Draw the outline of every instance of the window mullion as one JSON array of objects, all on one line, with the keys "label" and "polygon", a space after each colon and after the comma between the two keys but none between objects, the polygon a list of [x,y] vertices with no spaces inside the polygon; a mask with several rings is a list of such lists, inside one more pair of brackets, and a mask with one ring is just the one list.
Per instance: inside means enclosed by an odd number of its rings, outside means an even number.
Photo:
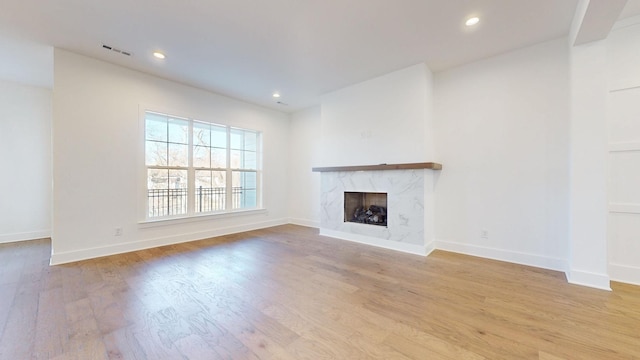
[{"label": "window mullion", "polygon": [[188,134],[188,158],[187,181],[188,196],[187,201],[187,212],[190,216],[195,213],[195,171],[193,165],[193,128],[194,124],[193,119],[189,119]]},{"label": "window mullion", "polygon": [[226,134],[227,138],[226,145],[226,192],[225,190],[226,196],[226,200],[225,211],[231,211],[233,208],[233,196],[231,162],[231,129],[228,125],[226,128]]},{"label": "window mullion", "polygon": [[257,139],[256,150],[256,207],[263,207],[262,180],[262,166],[261,168],[262,160],[262,153],[261,149],[262,139]]}]

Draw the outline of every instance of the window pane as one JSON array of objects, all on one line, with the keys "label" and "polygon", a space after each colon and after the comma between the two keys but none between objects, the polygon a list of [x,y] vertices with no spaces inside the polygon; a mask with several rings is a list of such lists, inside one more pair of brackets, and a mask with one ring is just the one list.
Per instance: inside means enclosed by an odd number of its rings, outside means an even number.
[{"label": "window pane", "polygon": [[226,173],[227,172],[223,171],[198,170],[195,172],[196,176],[196,187],[202,186],[205,187],[219,187],[226,188]]},{"label": "window pane", "polygon": [[169,176],[169,188],[176,189],[182,189],[182,188],[186,189],[187,187],[187,171],[185,170],[168,170]]},{"label": "window pane", "polygon": [[243,151],[244,160],[243,158],[244,162],[242,168],[247,169],[257,169],[257,163],[256,154],[255,152],[245,151],[244,153]]},{"label": "window pane", "polygon": [[169,153],[169,157],[168,166],[175,166],[188,167],[188,145],[178,144],[169,143],[168,148]]},{"label": "window pane", "polygon": [[224,148],[228,147],[227,146],[227,131],[226,127],[211,125],[211,145],[215,147]]},{"label": "window pane", "polygon": [[155,217],[185,214],[187,209],[187,171],[183,170],[179,170],[149,169],[147,173],[148,201],[148,217]]},{"label": "window pane", "polygon": [[230,168],[234,169],[238,169],[241,168],[242,162],[242,151],[238,150],[231,150],[230,153],[230,159],[231,165],[230,163]]},{"label": "window pane", "polygon": [[161,170],[151,169],[147,171],[147,187],[148,217],[167,216],[167,209],[166,202],[168,182],[168,170]]},{"label": "window pane", "polygon": [[211,164],[210,161],[211,160],[210,155],[210,148],[201,146],[195,146],[193,152],[193,167],[204,167],[209,168]]},{"label": "window pane", "polygon": [[257,189],[256,191],[257,175],[255,172],[248,172],[232,171],[232,187],[233,191],[232,196],[233,201],[232,205],[233,209],[257,207]]},{"label": "window pane", "polygon": [[215,187],[226,187],[226,172],[224,171],[212,171],[212,186]]},{"label": "window pane", "polygon": [[238,150],[231,150],[230,152],[231,168],[234,169],[252,169],[252,170],[257,168],[257,160],[256,156],[257,156],[255,152],[250,152]]},{"label": "window pane", "polygon": [[239,187],[246,188],[255,189],[257,184],[257,172],[233,171],[232,174],[232,187]]},{"label": "window pane", "polygon": [[212,187],[211,172],[212,171],[206,170],[197,170],[199,171],[195,171],[195,177],[196,175],[195,184],[196,188],[201,187],[205,187],[207,188]]},{"label": "window pane", "polygon": [[257,174],[254,172],[243,172],[242,175],[242,186],[247,189],[256,189],[257,185]]},{"label": "window pane", "polygon": [[163,142],[150,141],[146,141],[145,148],[145,161],[146,165],[151,166],[167,166],[167,143]]},{"label": "window pane", "polygon": [[199,122],[194,122],[193,129],[193,144],[203,146],[211,146],[211,137],[210,126],[211,125]]},{"label": "window pane", "polygon": [[156,114],[150,113],[145,113],[145,138],[148,140],[164,141],[165,143],[167,140],[167,120],[164,116]]},{"label": "window pane", "polygon": [[244,131],[237,129],[231,129],[230,132],[230,148],[233,149],[242,149],[244,141],[243,140]]},{"label": "window pane", "polygon": [[162,169],[147,169],[147,185],[148,189],[164,189],[168,188],[168,170]]},{"label": "window pane", "polygon": [[169,176],[168,203],[169,215],[172,215],[187,214],[187,170],[169,170]]},{"label": "window pane", "polygon": [[257,151],[257,132],[245,131],[244,136],[244,150]]},{"label": "window pane", "polygon": [[226,149],[215,148],[211,148],[211,167],[214,168],[226,168],[227,157],[226,156]]},{"label": "window pane", "polygon": [[177,119],[170,118],[168,124],[168,132],[169,142],[176,143],[184,144],[188,144],[188,135],[189,123],[187,120]]},{"label": "window pane", "polygon": [[243,199],[243,203],[241,207],[246,208],[252,208],[257,206],[257,191],[255,190],[245,190]]},{"label": "window pane", "polygon": [[222,171],[202,171],[196,171],[195,207],[195,211],[199,213],[204,212],[220,211],[225,209],[226,195],[226,186],[225,184],[226,172]]}]

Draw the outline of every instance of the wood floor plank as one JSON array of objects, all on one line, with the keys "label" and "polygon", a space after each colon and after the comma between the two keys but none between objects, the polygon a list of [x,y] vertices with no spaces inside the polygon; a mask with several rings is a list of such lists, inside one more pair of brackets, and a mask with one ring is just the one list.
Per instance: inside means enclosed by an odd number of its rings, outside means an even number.
[{"label": "wood floor plank", "polygon": [[116,330],[130,325],[123,311],[125,307],[121,304],[116,297],[118,290],[110,285],[104,285],[104,286],[96,289],[89,294],[94,316],[96,317],[99,328],[102,333],[109,333]]},{"label": "wood floor plank", "polygon": [[0,284],[0,340],[6,326],[7,320],[13,304],[18,288],[18,282]]},{"label": "wood floor plank", "polygon": [[203,338],[195,334],[192,334],[181,338],[173,342],[185,359],[200,360],[210,359],[215,360],[224,358],[217,354]]},{"label": "wood floor plank", "polygon": [[169,306],[159,311],[151,313],[146,313],[147,317],[144,323],[136,327],[133,331],[133,336],[136,342],[139,343],[143,351],[148,359],[178,359],[182,358],[181,352],[175,345],[176,341],[191,334],[187,325],[183,319],[178,318],[174,309]]},{"label": "wood floor plank", "polygon": [[640,287],[612,282],[612,293],[568,284],[563,273],[440,251],[421,257],[319,236],[316,229],[287,225],[56,266],[49,267],[50,243],[46,240],[0,245],[0,359],[155,359],[427,359],[640,359]]},{"label": "wood floor plank", "polygon": [[[27,281],[19,283],[6,319],[4,329],[0,338],[0,360],[28,359],[32,358],[35,343],[40,283],[37,281]],[[21,274],[16,274],[17,279],[12,280],[24,279]]]},{"label": "wood floor plank", "polygon": [[446,356],[434,351],[434,349],[420,345],[403,337],[392,334],[391,333],[387,338],[384,343],[395,349],[397,351],[412,359],[417,359],[421,358],[439,360],[451,360],[456,358]]},{"label": "wood floor plank", "polygon": [[105,350],[107,351],[107,355],[110,360],[124,360],[128,359],[133,360],[147,360],[147,357],[139,343],[135,338],[131,329],[127,328],[122,328],[104,335]]},{"label": "wood floor plank", "polygon": [[569,358],[563,358],[547,353],[543,351],[540,351],[539,356],[539,360],[566,360]]},{"label": "wood floor plank", "polygon": [[6,243],[4,244],[0,244],[0,262],[3,266],[0,266],[0,284],[5,284],[18,281],[22,275],[23,270],[25,266],[25,253],[29,250],[25,246],[19,243]]},{"label": "wood floor plank", "polygon": [[68,332],[67,341],[63,343],[64,353],[75,358],[82,359],[107,359],[106,349],[102,337],[103,336],[98,327],[98,323],[93,313],[90,300],[86,297],[66,304],[65,309],[67,316],[67,324]]},{"label": "wood floor plank", "polygon": [[49,359],[64,353],[64,345],[67,339],[67,332],[65,312],[59,311],[59,309],[64,308],[64,302],[61,288],[55,288],[53,289],[40,292],[39,301],[38,313],[36,325],[36,337],[34,353],[35,359]]},{"label": "wood floor plank", "polygon": [[392,360],[410,360],[411,358],[398,351],[392,347],[387,345],[382,341],[376,341],[369,338],[358,333],[355,333],[347,338],[347,343],[361,351],[365,355],[367,359]]},{"label": "wood floor plank", "polygon": [[[276,333],[280,333],[282,325],[275,327],[274,331],[270,328],[260,323],[259,318],[255,319],[256,321],[252,323],[246,317],[241,314],[231,311],[219,313],[216,318],[223,327],[231,333],[235,334],[236,338],[255,354],[257,358],[264,359],[294,359],[294,357],[286,351],[284,347],[296,340],[299,336],[290,336],[284,342],[281,335],[272,336]],[[274,323],[271,321],[265,323]],[[293,331],[287,330],[291,333]],[[266,317],[261,318],[266,319]]]}]

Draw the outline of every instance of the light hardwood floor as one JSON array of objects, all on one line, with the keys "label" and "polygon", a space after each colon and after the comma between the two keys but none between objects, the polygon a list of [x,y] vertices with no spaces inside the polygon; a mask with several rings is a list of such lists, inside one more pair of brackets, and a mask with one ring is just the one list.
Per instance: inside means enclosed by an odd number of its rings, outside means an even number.
[{"label": "light hardwood floor", "polygon": [[439,251],[425,258],[318,236],[315,229],[289,225],[52,267],[48,266],[50,242],[46,240],[0,245],[0,359],[400,359],[640,359],[640,287],[613,282],[613,293],[567,284],[562,273]]}]

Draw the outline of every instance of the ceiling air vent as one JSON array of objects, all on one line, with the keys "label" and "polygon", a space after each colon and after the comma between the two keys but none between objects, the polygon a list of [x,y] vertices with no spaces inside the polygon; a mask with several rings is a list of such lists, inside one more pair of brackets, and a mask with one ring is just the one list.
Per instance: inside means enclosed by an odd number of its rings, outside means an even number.
[{"label": "ceiling air vent", "polygon": [[107,45],[103,44],[102,47],[105,49],[121,54],[128,56],[130,56],[133,54],[130,52],[126,51]]}]

